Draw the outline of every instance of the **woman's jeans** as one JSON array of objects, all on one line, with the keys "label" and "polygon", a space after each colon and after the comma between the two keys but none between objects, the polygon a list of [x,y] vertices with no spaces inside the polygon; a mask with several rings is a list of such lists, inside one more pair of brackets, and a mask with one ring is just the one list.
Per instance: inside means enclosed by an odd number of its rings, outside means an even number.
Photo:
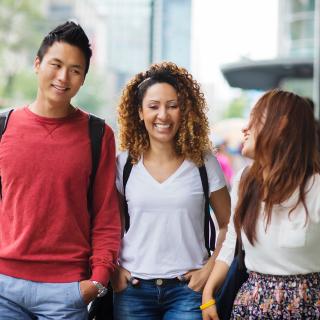
[{"label": "woman's jeans", "polygon": [[35,282],[16,278],[0,274],[0,319],[11,320],[60,320],[64,319],[69,320],[86,320],[88,316],[87,307],[82,298],[79,288],[79,282],[63,283],[47,283]]},{"label": "woman's jeans", "polygon": [[117,320],[177,320],[202,320],[201,310],[199,308],[202,296],[201,292],[196,292],[189,288],[187,283],[175,279],[165,280],[167,279],[147,280],[143,280],[139,279],[139,285],[132,285],[131,281],[125,289],[118,293],[114,293],[114,319]]}]

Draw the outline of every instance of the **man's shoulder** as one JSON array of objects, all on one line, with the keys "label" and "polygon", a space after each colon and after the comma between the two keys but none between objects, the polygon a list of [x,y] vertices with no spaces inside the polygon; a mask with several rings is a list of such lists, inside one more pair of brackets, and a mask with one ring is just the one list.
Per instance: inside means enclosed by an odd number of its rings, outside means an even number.
[{"label": "man's shoulder", "polygon": [[110,125],[108,124],[104,118],[93,113],[88,112],[83,110],[84,109],[78,108],[79,112],[81,113],[83,117],[87,117],[89,120],[89,117],[90,115],[94,117],[99,119],[104,122],[104,128],[105,134],[108,138],[108,136],[113,136],[114,134],[114,132]]}]

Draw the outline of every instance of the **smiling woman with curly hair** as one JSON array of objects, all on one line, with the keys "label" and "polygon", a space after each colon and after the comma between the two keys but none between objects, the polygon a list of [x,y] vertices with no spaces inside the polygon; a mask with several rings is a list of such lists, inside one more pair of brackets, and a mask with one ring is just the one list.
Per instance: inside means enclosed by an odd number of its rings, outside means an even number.
[{"label": "smiling woman with curly hair", "polygon": [[177,93],[179,107],[181,115],[181,120],[179,129],[175,137],[174,142],[176,153],[192,161],[199,166],[204,164],[204,155],[210,150],[211,146],[209,138],[209,124],[205,112],[207,111],[206,102],[198,84],[187,70],[179,67],[172,63],[153,64],[148,71],[139,73],[128,83],[123,92],[118,110],[119,114],[118,120],[120,128],[120,150],[128,150],[135,163],[139,160],[141,156],[150,146],[150,142],[146,128],[143,122],[139,117],[139,110],[142,105],[142,99],[147,89],[153,84],[159,82],[164,82],[168,83],[174,87]]},{"label": "smiling woman with curly hair", "polygon": [[[123,92],[119,106],[120,148],[124,151],[118,155],[117,162],[118,171],[117,184],[124,212],[126,231],[123,238],[118,268],[113,276],[112,282],[114,290],[114,317],[119,320],[140,319],[193,320],[202,319],[199,307],[201,300],[201,293],[226,233],[226,228],[230,214],[230,200],[221,169],[210,149],[208,121],[206,117],[206,102],[198,84],[187,70],[179,67],[172,63],[167,62],[153,65],[146,71],[139,73],[128,83]],[[199,170],[206,171],[209,186],[207,194],[219,225],[216,249],[211,257],[208,256],[209,244],[207,229],[209,224],[205,214],[205,198]],[[123,173],[128,164],[132,169],[124,190],[123,181]]]}]

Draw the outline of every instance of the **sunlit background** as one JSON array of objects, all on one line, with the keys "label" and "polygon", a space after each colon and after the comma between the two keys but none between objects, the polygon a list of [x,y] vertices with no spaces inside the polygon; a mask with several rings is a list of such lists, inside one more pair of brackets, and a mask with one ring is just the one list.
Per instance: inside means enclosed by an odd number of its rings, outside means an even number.
[{"label": "sunlit background", "polygon": [[146,69],[152,62],[171,61],[188,69],[200,83],[207,99],[209,110],[208,115],[213,128],[213,138],[215,144],[226,144],[230,154],[237,154],[241,141],[240,127],[244,124],[253,104],[264,91],[278,86],[312,98],[316,103],[315,114],[319,115],[319,19],[319,0],[116,0],[0,0],[0,107],[22,106],[30,102],[35,98],[37,87],[36,79],[33,69],[33,61],[43,36],[58,24],[71,19],[80,23],[90,38],[93,50],[92,63],[85,83],[73,103],[106,119],[113,129],[117,132],[116,109],[118,100],[125,83],[136,73]]}]

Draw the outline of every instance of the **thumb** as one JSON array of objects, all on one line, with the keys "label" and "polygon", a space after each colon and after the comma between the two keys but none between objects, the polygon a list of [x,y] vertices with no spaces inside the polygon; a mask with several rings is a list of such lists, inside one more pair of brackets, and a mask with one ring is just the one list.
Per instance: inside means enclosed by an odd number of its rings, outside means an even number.
[{"label": "thumb", "polygon": [[183,275],[181,277],[180,275],[181,281],[190,281],[192,274],[191,272],[188,272]]}]

